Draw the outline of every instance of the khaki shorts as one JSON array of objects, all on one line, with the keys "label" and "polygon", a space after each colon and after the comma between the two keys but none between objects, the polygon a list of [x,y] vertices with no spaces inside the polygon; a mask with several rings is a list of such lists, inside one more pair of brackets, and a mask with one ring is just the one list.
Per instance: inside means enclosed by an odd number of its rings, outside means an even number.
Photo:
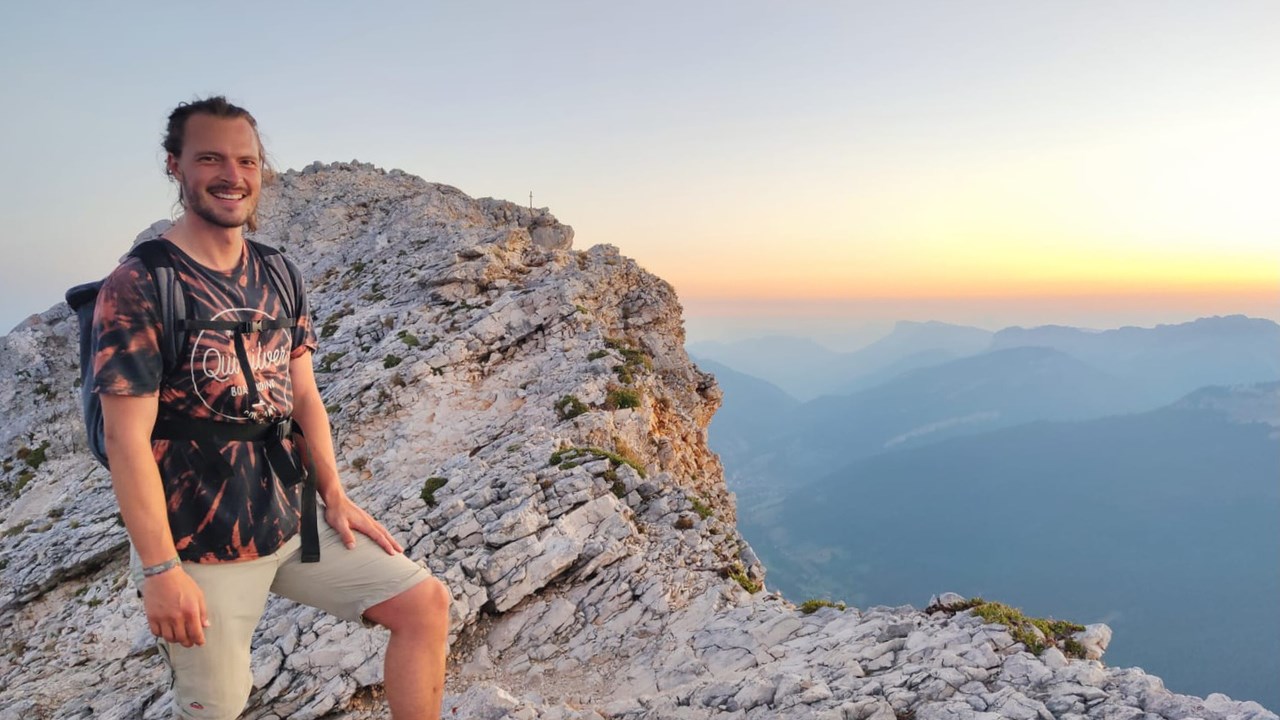
[{"label": "khaki shorts", "polygon": [[[431,577],[426,570],[403,554],[390,555],[362,533],[355,532],[356,546],[349,551],[323,517],[323,505],[318,519],[321,562],[301,564],[301,536],[295,535],[274,554],[249,561],[226,563],[183,563],[183,568],[203,590],[211,627],[205,628],[205,645],[189,647],[156,639],[172,671],[176,717],[184,718],[237,718],[251,693],[250,644],[270,592],[328,612],[344,620],[369,624],[362,615],[366,609],[392,598]],[[131,576],[136,587],[142,588],[141,562],[135,552],[131,552]]]}]

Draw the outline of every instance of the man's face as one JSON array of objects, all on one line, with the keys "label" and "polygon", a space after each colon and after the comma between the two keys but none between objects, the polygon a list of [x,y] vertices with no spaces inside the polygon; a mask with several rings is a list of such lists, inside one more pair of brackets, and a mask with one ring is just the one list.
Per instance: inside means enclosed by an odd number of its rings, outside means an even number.
[{"label": "man's face", "polygon": [[185,210],[201,220],[221,228],[238,228],[246,224],[256,208],[261,187],[260,149],[256,134],[249,122],[242,118],[227,119],[208,115],[196,114],[187,119],[181,157],[169,155],[167,163],[170,172],[181,185]]}]

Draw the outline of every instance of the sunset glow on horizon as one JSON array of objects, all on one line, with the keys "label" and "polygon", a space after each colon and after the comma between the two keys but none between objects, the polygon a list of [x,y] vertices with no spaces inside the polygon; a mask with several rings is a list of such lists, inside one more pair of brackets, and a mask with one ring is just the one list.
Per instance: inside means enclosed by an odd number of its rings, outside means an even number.
[{"label": "sunset glow on horizon", "polygon": [[[1268,310],[1267,317],[1280,317],[1280,212],[1271,198],[1274,168],[1280,165],[1280,135],[1268,123],[1280,116],[1280,101],[1250,99],[1245,103],[1210,106],[1145,126],[1132,117],[1114,127],[1097,127],[1033,146],[986,137],[979,147],[962,149],[943,143],[875,161],[868,172],[854,165],[811,163],[793,177],[772,167],[755,174],[747,161],[739,173],[720,180],[712,196],[755,198],[736,207],[734,214],[709,217],[693,213],[679,241],[642,240],[653,247],[646,264],[690,298],[830,299],[896,299],[1029,297],[1134,300],[1149,296],[1243,300],[1240,310]],[[641,238],[631,234],[621,244],[641,244]]]}]

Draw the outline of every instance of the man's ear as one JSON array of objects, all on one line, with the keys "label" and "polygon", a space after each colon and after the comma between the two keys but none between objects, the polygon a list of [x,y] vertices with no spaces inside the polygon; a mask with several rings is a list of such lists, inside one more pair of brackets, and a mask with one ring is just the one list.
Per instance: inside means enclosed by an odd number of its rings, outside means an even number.
[{"label": "man's ear", "polygon": [[176,156],[172,153],[168,153],[166,159],[166,171],[169,176],[180,180],[178,169],[178,162]]}]

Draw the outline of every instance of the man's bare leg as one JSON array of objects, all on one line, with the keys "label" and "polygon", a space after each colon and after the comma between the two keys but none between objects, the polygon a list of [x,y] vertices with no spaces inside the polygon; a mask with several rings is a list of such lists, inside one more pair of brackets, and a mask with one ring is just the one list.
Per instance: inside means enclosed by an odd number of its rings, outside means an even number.
[{"label": "man's bare leg", "polygon": [[369,608],[364,614],[366,618],[389,629],[391,634],[385,657],[384,677],[385,689],[393,720],[440,720],[447,648],[449,592],[439,580],[431,578],[396,596]]}]

